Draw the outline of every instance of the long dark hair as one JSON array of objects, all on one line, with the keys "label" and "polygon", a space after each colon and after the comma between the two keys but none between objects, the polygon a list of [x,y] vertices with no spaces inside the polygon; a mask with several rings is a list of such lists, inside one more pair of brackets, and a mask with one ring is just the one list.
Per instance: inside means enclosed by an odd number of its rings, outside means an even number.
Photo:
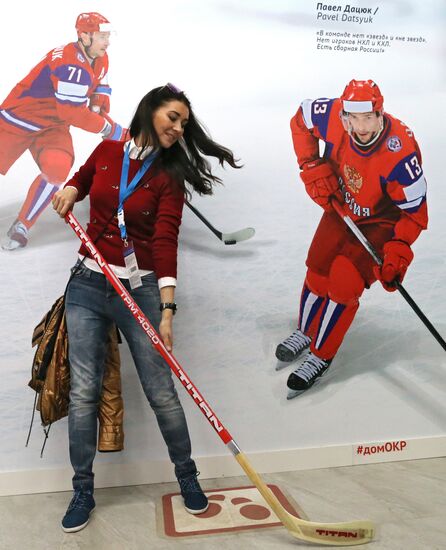
[{"label": "long dark hair", "polygon": [[[159,149],[160,153],[156,161],[156,165],[170,173],[186,193],[185,181],[189,183],[195,191],[201,194],[212,194],[213,184],[222,182],[220,178],[212,174],[210,162],[204,156],[216,157],[222,167],[225,162],[234,168],[239,168],[231,150],[213,141],[208,132],[195,116],[189,100],[186,95],[171,84],[155,88],[146,94],[139,103],[130,125],[129,131],[132,138],[140,136],[140,145],[144,149],[149,146]],[[169,149],[162,148],[153,124],[153,115],[158,108],[173,100],[181,101],[189,109],[189,116],[181,142],[177,141]]]}]

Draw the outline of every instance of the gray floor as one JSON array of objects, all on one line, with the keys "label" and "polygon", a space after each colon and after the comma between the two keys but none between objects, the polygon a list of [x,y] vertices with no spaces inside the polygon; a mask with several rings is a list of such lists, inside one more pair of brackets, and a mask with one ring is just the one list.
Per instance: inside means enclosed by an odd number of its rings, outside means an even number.
[{"label": "gray floor", "polygon": [[[377,523],[379,530],[377,540],[367,547],[377,550],[445,550],[446,544],[446,458],[433,459],[264,475],[265,482],[276,484],[295,500],[313,521],[346,521],[356,519],[370,519]],[[162,495],[178,491],[175,483],[96,490],[97,507],[87,528],[77,534],[64,534],[60,528],[60,520],[70,498],[70,493],[53,493],[0,498],[0,550],[7,550],[103,550],[157,550],[187,548],[206,550],[252,549],[324,548],[320,546],[303,544],[289,536],[283,527],[230,534],[173,539],[168,539],[157,533],[156,520],[156,507]],[[251,484],[246,477],[203,480],[203,488],[219,488]]]}]

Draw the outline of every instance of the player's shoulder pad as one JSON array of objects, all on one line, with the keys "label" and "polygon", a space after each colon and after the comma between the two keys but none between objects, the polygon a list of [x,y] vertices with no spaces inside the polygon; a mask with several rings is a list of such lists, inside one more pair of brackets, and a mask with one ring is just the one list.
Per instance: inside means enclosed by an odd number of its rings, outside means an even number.
[{"label": "player's shoulder pad", "polygon": [[388,166],[389,172],[386,178],[389,181],[398,181],[402,186],[411,185],[416,180],[423,176],[423,170],[418,153],[414,150],[410,151],[408,150],[403,156],[396,159],[394,164]]},{"label": "player's shoulder pad", "polygon": [[75,64],[80,66],[82,65],[89,66],[89,63],[84,54],[80,50],[76,43],[69,43],[55,48],[49,52],[48,56],[52,64],[56,66],[60,64],[67,63]]},{"label": "player's shoulder pad", "polygon": [[305,125],[310,130],[316,127],[323,139],[326,138],[329,120],[332,113],[338,113],[340,108],[340,99],[319,98],[314,100],[308,98],[301,103],[302,114]]},{"label": "player's shoulder pad", "polygon": [[[402,183],[407,181],[408,184],[411,178],[407,180],[408,173],[406,166],[407,162],[417,163],[417,173],[418,171],[418,166],[421,166],[421,159],[418,145],[413,134],[412,130],[399,120],[385,113],[385,116],[389,125],[388,129],[380,147],[380,153],[383,165],[387,166],[388,179],[396,179]],[[415,156],[415,160],[411,159]]]},{"label": "player's shoulder pad", "polygon": [[[75,43],[71,43],[63,47],[62,55],[55,64],[55,67],[53,64],[52,72],[54,76],[58,81],[67,82],[75,86],[91,86],[93,75],[91,67],[88,61]],[[53,50],[57,54],[57,50]]]},{"label": "player's shoulder pad", "polygon": [[385,140],[383,145],[386,151],[390,153],[390,157],[402,158],[414,151],[419,149],[412,130],[401,121],[390,115],[385,112],[385,117],[386,117],[390,126]]}]

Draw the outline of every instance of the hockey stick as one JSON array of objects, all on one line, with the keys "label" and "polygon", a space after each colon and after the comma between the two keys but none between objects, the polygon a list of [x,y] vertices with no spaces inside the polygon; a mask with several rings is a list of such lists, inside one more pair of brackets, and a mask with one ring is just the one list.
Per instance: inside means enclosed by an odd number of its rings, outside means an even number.
[{"label": "hockey stick", "polygon": [[79,238],[84,244],[100,267],[106,277],[115,289],[149,338],[153,346],[161,355],[205,416],[210,424],[234,456],[249,478],[257,488],[270,507],[292,536],[299,539],[320,544],[339,546],[347,546],[367,543],[373,539],[374,533],[374,526],[372,522],[363,520],[339,523],[318,523],[307,521],[289,514],[283,507],[275,496],[252,467],[232,437],[174,357],[166,348],[150,322],[121,283],[71,212],[67,212],[65,218]]},{"label": "hockey stick", "polygon": [[[340,204],[336,199],[332,199],[331,204],[337,213],[344,221],[357,238],[372,257],[378,266],[382,266],[383,262],[363,233],[349,216],[344,213]],[[441,336],[429,320],[403,286],[400,282],[396,281],[395,285],[397,289],[429,331],[446,352],[446,342]]]},{"label": "hockey stick", "polygon": [[221,240],[224,244],[229,245],[235,244],[242,241],[247,240],[254,236],[255,232],[255,229],[250,227],[234,232],[230,233],[223,233],[215,228],[190,202],[186,200],[185,203],[194,214]]}]

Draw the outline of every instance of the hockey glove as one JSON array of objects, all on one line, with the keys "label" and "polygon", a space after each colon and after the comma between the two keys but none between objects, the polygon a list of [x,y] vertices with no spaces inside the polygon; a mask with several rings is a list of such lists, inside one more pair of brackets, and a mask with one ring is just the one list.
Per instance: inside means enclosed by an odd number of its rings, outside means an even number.
[{"label": "hockey glove", "polygon": [[333,210],[330,204],[330,197],[339,191],[338,179],[330,165],[324,161],[318,160],[305,163],[302,168],[300,175],[305,185],[306,191],[311,198],[326,211],[329,212]]},{"label": "hockey glove", "polygon": [[111,88],[107,86],[98,86],[90,97],[89,105],[89,109],[94,112],[103,115],[109,113],[110,109],[110,102]]},{"label": "hockey glove", "polygon": [[375,275],[387,291],[392,292],[396,290],[395,282],[402,282],[403,279],[408,267],[413,259],[414,255],[409,245],[403,241],[397,240],[393,240],[386,242],[383,248],[384,255],[382,267],[375,266],[374,269]]},{"label": "hockey glove", "polygon": [[112,120],[108,115],[104,115],[105,123],[104,127],[102,131],[103,139],[108,139],[116,141],[125,141],[129,138],[128,129],[123,127]]}]

